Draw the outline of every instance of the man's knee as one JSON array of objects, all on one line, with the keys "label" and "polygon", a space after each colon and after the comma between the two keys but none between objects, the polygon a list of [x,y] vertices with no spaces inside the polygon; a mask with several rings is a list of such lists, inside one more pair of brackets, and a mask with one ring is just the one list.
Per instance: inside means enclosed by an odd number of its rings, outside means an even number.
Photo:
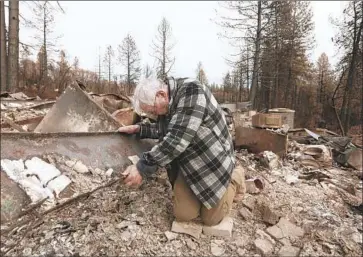
[{"label": "man's knee", "polygon": [[199,210],[195,210],[182,208],[178,208],[178,207],[174,205],[173,212],[174,212],[174,216],[177,221],[183,222],[187,222],[192,220],[198,217],[199,215]]},{"label": "man's knee", "polygon": [[222,203],[214,208],[210,209],[202,208],[201,213],[201,218],[203,223],[207,226],[213,226],[219,224],[226,215],[228,215],[230,208],[228,202],[223,199],[222,198]]}]

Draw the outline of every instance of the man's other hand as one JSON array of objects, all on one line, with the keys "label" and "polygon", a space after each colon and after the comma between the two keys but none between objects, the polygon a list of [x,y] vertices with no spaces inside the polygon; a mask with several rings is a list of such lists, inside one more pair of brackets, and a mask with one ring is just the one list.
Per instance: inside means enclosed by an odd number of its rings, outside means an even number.
[{"label": "man's other hand", "polygon": [[142,177],[139,172],[136,166],[137,165],[131,165],[126,168],[126,170],[121,175],[125,177],[124,182],[126,185],[127,186],[134,187],[138,187],[141,185],[142,181]]},{"label": "man's other hand", "polygon": [[124,126],[119,128],[118,131],[119,132],[128,134],[132,134],[139,133],[140,129],[140,126],[138,125],[130,125],[128,126]]}]

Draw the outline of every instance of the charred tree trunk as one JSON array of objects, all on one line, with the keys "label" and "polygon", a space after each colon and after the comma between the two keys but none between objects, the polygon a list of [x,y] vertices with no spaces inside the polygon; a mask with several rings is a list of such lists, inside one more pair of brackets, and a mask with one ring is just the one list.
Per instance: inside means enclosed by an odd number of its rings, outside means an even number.
[{"label": "charred tree trunk", "polygon": [[4,2],[6,1],[0,1],[0,52],[1,70],[1,74],[0,87],[1,91],[6,91],[7,87],[7,75],[8,77],[7,70],[7,60],[6,35],[5,14],[5,9]]},{"label": "charred tree trunk", "polygon": [[18,82],[19,59],[19,1],[9,1],[9,31],[8,64],[8,74],[9,78],[8,85],[8,91],[15,90],[18,86],[19,80]]},{"label": "charred tree trunk", "polygon": [[357,23],[358,17],[357,11],[354,4],[354,11],[355,19],[354,32],[353,45],[352,56],[349,69],[348,72],[348,77],[346,85],[346,89],[344,95],[342,107],[341,112],[341,119],[345,133],[347,133],[349,129],[350,123],[351,107],[351,102],[353,91],[353,87],[354,77],[356,65],[355,66],[358,53],[362,30],[363,24],[363,18],[361,18],[361,21],[358,27]]},{"label": "charred tree trunk", "polygon": [[249,100],[250,100],[253,107],[255,108],[255,100],[257,91],[258,83],[258,75],[259,57],[260,53],[261,35],[261,17],[262,12],[261,1],[259,1],[258,4],[258,20],[256,36],[255,47],[254,64],[252,78],[252,83],[250,95]]}]

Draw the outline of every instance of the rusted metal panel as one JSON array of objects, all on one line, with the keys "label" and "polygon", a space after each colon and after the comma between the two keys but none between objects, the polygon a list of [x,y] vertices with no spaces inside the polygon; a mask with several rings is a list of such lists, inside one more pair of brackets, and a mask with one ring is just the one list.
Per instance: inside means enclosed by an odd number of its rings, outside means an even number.
[{"label": "rusted metal panel", "polygon": [[287,136],[278,134],[268,131],[264,129],[253,128],[241,127],[237,127],[235,130],[235,146],[245,148],[254,153],[259,153],[263,151],[271,151],[280,156],[280,157],[285,155],[287,150]]},{"label": "rusted metal panel", "polygon": [[118,127],[120,127],[119,123],[103,108],[93,101],[89,95],[80,89],[76,82],[67,87],[64,93],[60,97],[37,127],[35,128],[34,132],[91,132],[112,131],[116,131]]},{"label": "rusted metal panel", "polygon": [[66,133],[34,133],[28,132],[24,133],[10,132],[1,133],[1,159],[23,159],[50,153],[56,153],[81,160],[85,164],[94,168],[123,168],[127,165],[131,164],[127,156],[137,155],[151,148],[154,141],[150,140],[136,140],[134,135],[125,135],[115,132],[102,132],[84,133],[80,132]]},{"label": "rusted metal panel", "polygon": [[8,177],[2,170],[1,172],[1,223],[4,223],[10,220],[14,217],[17,217],[22,211],[22,207],[26,206],[30,201],[29,197],[26,194],[22,189],[20,189],[18,185],[10,179]]}]

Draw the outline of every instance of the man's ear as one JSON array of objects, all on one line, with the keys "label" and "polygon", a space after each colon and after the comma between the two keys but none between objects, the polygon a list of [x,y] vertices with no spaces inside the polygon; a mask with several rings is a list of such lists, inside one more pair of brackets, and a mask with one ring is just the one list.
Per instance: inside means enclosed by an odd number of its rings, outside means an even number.
[{"label": "man's ear", "polygon": [[165,99],[169,98],[168,97],[167,91],[166,93],[164,90],[159,90],[158,92],[157,90],[156,97],[161,97]]}]

